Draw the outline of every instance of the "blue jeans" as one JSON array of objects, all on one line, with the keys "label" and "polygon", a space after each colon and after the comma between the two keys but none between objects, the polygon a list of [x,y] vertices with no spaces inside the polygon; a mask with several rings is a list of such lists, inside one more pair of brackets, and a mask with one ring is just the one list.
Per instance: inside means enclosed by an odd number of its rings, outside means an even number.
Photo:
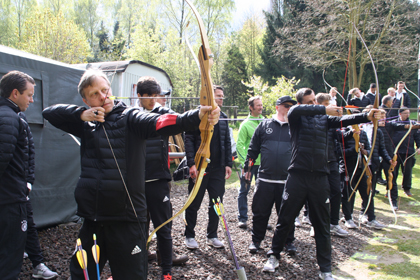
[{"label": "blue jeans", "polygon": [[[246,182],[245,181],[244,176],[242,176],[240,181],[240,185],[238,197],[238,210],[239,214],[238,215],[238,220],[241,222],[246,222],[248,219],[247,211],[248,213],[247,197],[250,187],[250,185],[246,186]],[[255,165],[251,167],[251,182],[253,178],[253,177],[257,178],[257,176],[259,165]]]}]

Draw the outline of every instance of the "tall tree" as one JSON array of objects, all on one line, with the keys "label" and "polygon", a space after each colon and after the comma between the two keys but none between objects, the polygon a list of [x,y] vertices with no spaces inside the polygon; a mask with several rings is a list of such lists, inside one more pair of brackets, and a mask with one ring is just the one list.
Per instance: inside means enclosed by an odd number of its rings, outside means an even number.
[{"label": "tall tree", "polygon": [[255,74],[255,71],[258,65],[262,62],[261,57],[258,51],[262,48],[262,41],[264,33],[264,25],[263,20],[258,13],[254,13],[248,15],[239,33],[239,48],[244,57],[246,64],[247,69],[247,73],[251,76]]},{"label": "tall tree", "polygon": [[25,22],[19,46],[22,50],[45,57],[68,63],[80,63],[85,62],[85,58],[89,55],[90,49],[84,32],[72,21],[65,19],[60,11],[56,16],[48,9],[41,11],[35,11],[31,13],[31,17]]},{"label": "tall tree", "polygon": [[360,31],[370,50],[377,64],[389,63],[400,70],[404,76],[410,76],[415,66],[412,62],[415,58],[419,34],[415,32],[418,27],[418,15],[419,5],[415,1],[403,0],[373,0],[367,1],[359,0],[339,1],[313,0],[309,1],[304,0],[305,8],[299,11],[295,8],[291,11],[296,17],[292,20],[288,20],[278,31],[278,38],[275,43],[277,55],[288,54],[293,60],[315,68],[319,71],[331,65],[337,64],[346,64],[349,56],[348,86],[353,87],[359,87],[364,80],[364,74],[371,63],[366,50],[360,42],[353,24]]},{"label": "tall tree", "polygon": [[88,38],[91,49],[94,49],[94,46],[96,42],[95,32],[96,33],[98,29],[99,17],[98,11],[99,7],[99,0],[75,0],[74,14],[75,22],[84,29]]},{"label": "tall tree", "polygon": [[16,33],[16,25],[14,24],[13,15],[14,9],[12,4],[10,0],[4,0],[0,1],[0,44],[8,46],[14,46],[17,40],[15,33]]},{"label": "tall tree", "polygon": [[201,15],[206,28],[207,33],[208,37],[213,37],[219,34],[225,34],[230,25],[230,21],[232,17],[232,13],[235,7],[235,0],[201,0],[198,5],[198,9]]},{"label": "tall tree", "polygon": [[233,43],[227,54],[227,60],[225,61],[223,73],[222,75],[223,79],[223,83],[225,90],[225,96],[226,100],[224,104],[232,106],[235,105],[242,109],[247,108],[246,101],[248,97],[246,87],[241,81],[247,81],[248,77],[245,60],[238,47]]},{"label": "tall tree", "polygon": [[276,40],[282,40],[281,34],[278,33],[278,30],[284,27],[286,22],[295,20],[296,15],[299,11],[304,9],[304,4],[299,0],[291,0],[285,1],[273,0],[271,3],[271,9],[264,12],[266,20],[266,30],[263,37],[263,47],[258,49],[262,62],[257,67],[255,73],[259,75],[273,87],[277,82],[277,79],[284,76],[290,79],[296,77],[300,79],[300,86],[314,88],[318,88],[317,81],[322,81],[318,74],[310,67],[304,67],[297,59],[293,60],[290,54],[286,51],[276,51],[275,44]]},{"label": "tall tree", "polygon": [[28,18],[34,7],[36,7],[37,3],[35,0],[12,0],[12,3],[14,6],[15,13],[18,33],[18,40],[21,41],[21,37],[23,29],[23,25],[24,25],[26,19]]},{"label": "tall tree", "polygon": [[74,1],[56,0],[43,0],[43,7],[46,8],[50,9],[53,14],[56,15],[61,11],[63,15],[67,16],[66,17],[66,18],[70,18],[71,16],[70,11],[73,10],[73,5]]}]

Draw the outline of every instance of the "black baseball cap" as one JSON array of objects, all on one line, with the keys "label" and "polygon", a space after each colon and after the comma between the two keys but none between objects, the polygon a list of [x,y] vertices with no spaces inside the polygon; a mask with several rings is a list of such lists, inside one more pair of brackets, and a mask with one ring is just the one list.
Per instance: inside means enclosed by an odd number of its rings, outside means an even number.
[{"label": "black baseball cap", "polygon": [[163,90],[162,90],[160,94],[161,95],[170,95],[171,94],[171,90],[165,90],[167,91]]},{"label": "black baseball cap", "polygon": [[276,101],[276,105],[280,105],[286,102],[289,102],[293,104],[294,105],[298,104],[296,103],[298,102],[294,100],[289,96],[283,96],[277,99],[279,100]]}]

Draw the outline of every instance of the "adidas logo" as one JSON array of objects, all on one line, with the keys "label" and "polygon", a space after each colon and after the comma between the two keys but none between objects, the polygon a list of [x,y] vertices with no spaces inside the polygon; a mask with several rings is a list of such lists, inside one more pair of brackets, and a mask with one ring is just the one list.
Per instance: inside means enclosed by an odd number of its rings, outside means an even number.
[{"label": "adidas logo", "polygon": [[141,252],[141,250],[137,244],[132,251],[131,253],[132,255],[137,254]]},{"label": "adidas logo", "polygon": [[169,199],[166,195],[163,200],[163,202],[169,201]]},{"label": "adidas logo", "polygon": [[330,199],[328,197],[325,203],[330,203]]}]

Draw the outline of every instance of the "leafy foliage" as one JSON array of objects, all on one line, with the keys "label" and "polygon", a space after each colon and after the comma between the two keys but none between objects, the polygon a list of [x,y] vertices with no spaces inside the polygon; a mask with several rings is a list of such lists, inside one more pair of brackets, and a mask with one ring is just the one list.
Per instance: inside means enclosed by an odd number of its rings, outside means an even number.
[{"label": "leafy foliage", "polygon": [[58,12],[56,16],[48,9],[42,10],[44,11],[37,10],[32,13],[30,18],[25,23],[22,35],[22,40],[19,45],[21,49],[28,52],[60,61],[68,63],[79,63],[84,62],[90,51],[85,34],[74,22],[65,20],[61,12]]},{"label": "leafy foliage", "polygon": [[255,75],[250,78],[250,82],[243,82],[243,84],[249,88],[248,91],[251,95],[261,95],[263,101],[266,118],[276,113],[275,104],[278,98],[287,95],[293,97],[295,96],[296,90],[293,88],[300,82],[294,78],[289,79],[283,76],[277,79],[275,86],[269,86],[268,82],[264,82],[260,76],[255,76]]}]

